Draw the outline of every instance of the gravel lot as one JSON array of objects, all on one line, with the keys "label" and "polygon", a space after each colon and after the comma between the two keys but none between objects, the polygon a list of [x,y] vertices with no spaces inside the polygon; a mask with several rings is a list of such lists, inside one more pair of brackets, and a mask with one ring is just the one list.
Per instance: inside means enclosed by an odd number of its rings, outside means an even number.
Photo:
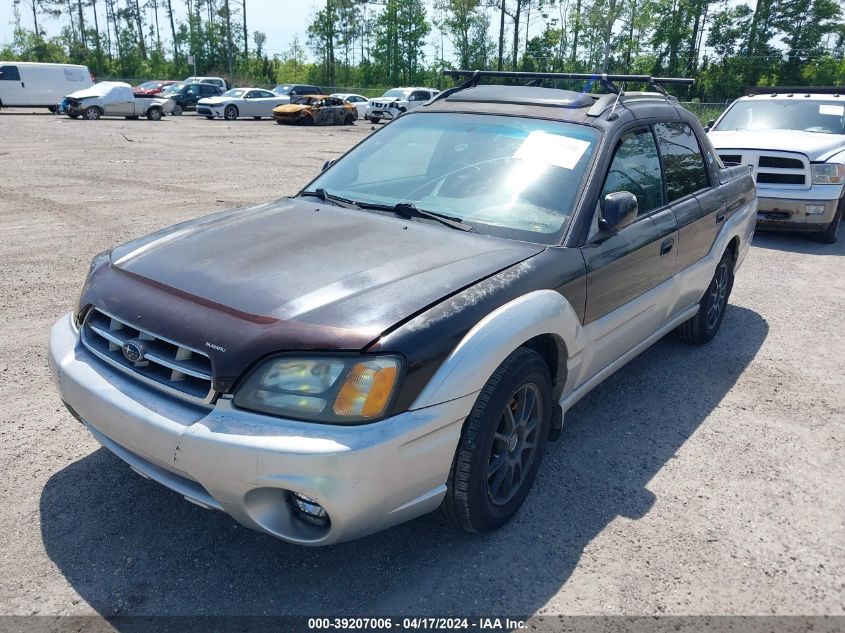
[{"label": "gravel lot", "polygon": [[562,441],[551,446],[527,505],[507,528],[482,538],[459,535],[428,517],[355,542],[323,549],[298,548],[242,528],[224,514],[203,510],[136,474],[94,441],[61,405],[46,368],[46,344],[50,325],[71,307],[92,255],[110,246],[189,217],[295,193],[320,167],[369,133],[368,122],[349,128],[281,128],[268,121],[211,122],[191,116],[159,122],[112,120],[89,122],[8,109],[0,114],[0,400],[6,404],[0,413],[0,614],[467,614],[845,614],[845,392],[843,376],[845,365],[845,239],[830,247],[792,236],[760,234],[737,279],[729,311],[716,341],[701,349],[664,339],[610,379],[568,414]]}]

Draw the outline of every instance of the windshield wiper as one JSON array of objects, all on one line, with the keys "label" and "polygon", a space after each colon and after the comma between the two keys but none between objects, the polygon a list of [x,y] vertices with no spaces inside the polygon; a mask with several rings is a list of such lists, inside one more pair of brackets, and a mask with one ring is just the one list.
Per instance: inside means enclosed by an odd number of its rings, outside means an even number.
[{"label": "windshield wiper", "polygon": [[418,217],[430,219],[455,229],[467,232],[475,232],[475,228],[469,224],[465,224],[461,219],[431,211],[418,208],[414,204],[406,202],[400,202],[393,207],[393,211],[401,217],[409,219],[412,217]]},{"label": "windshield wiper", "polygon": [[352,200],[330,194],[323,188],[319,188],[314,191],[304,191],[299,195],[308,196],[314,196],[323,201],[328,201],[345,208],[355,209],[359,209],[361,208],[359,204]]},{"label": "windshield wiper", "polygon": [[431,219],[451,228],[467,232],[476,232],[475,228],[458,218],[418,208],[414,204],[407,202],[401,202],[394,205],[385,205],[373,203],[359,202],[360,207],[384,211],[390,211],[403,218],[408,219],[414,217]]}]

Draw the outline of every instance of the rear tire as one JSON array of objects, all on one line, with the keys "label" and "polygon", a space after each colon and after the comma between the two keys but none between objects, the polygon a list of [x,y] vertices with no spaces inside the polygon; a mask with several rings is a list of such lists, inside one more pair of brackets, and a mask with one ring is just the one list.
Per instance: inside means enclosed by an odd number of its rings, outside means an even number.
[{"label": "rear tire", "polygon": [[447,492],[438,511],[439,515],[457,528],[472,533],[482,533],[494,530],[506,524],[520,508],[531,488],[542,460],[549,433],[553,408],[550,372],[542,357],[534,350],[519,348],[504,360],[486,383],[465,423],[447,482]]},{"label": "rear tire", "polygon": [[97,120],[101,118],[101,113],[99,109],[95,106],[90,106],[84,110],[84,118],[87,120]]},{"label": "rear tire", "polygon": [[725,314],[734,279],[734,260],[730,251],[726,251],[719,263],[710,284],[699,302],[699,310],[697,314],[676,328],[675,333],[679,339],[688,343],[700,345],[707,343],[714,338],[720,326]]},{"label": "rear tire", "polygon": [[205,118],[208,120],[212,120],[216,117],[210,115],[206,115]]},{"label": "rear tire", "polygon": [[348,126],[354,125],[355,119],[354,115],[348,114],[345,119],[344,124]]},{"label": "rear tire", "polygon": [[371,123],[375,124],[380,123],[378,122],[382,119],[376,117],[372,117],[368,119]]},{"label": "rear tire", "polygon": [[57,106],[48,106],[48,109],[50,113],[54,114],[57,112],[58,108]]},{"label": "rear tire", "polygon": [[838,206],[837,211],[831,223],[823,231],[816,233],[812,236],[816,241],[827,244],[833,244],[837,242],[838,238],[839,230],[845,208],[845,198],[841,198]]},{"label": "rear tire", "polygon": [[301,119],[301,124],[304,126],[314,126],[315,122],[313,118],[310,116],[306,116]]},{"label": "rear tire", "polygon": [[253,119],[255,120],[259,120],[263,117],[259,116],[253,116]]}]

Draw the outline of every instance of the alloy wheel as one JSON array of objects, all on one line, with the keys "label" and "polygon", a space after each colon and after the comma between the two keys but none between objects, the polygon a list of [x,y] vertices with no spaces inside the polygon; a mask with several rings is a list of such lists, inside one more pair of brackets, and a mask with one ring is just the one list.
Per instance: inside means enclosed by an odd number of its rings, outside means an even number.
[{"label": "alloy wheel", "polygon": [[525,479],[537,449],[539,432],[543,408],[541,395],[538,387],[532,383],[526,383],[518,388],[505,407],[494,435],[487,471],[487,491],[491,502],[498,506],[505,505],[516,495]]},{"label": "alloy wheel", "polygon": [[726,262],[721,262],[716,272],[711,286],[710,293],[706,315],[706,325],[708,329],[714,328],[718,322],[727,301],[728,283],[728,268]]}]

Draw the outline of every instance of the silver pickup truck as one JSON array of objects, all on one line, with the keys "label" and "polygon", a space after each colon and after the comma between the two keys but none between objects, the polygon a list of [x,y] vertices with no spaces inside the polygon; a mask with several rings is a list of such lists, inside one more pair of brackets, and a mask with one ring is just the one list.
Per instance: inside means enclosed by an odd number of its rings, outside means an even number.
[{"label": "silver pickup truck", "polygon": [[137,119],[143,116],[150,120],[158,120],[173,110],[174,102],[170,99],[154,97],[135,97],[131,85],[120,82],[101,82],[93,86],[70,94],[65,97],[59,107],[59,111],[66,114],[73,119],[81,117],[91,120],[96,120],[104,116],[120,116],[130,119]]}]

